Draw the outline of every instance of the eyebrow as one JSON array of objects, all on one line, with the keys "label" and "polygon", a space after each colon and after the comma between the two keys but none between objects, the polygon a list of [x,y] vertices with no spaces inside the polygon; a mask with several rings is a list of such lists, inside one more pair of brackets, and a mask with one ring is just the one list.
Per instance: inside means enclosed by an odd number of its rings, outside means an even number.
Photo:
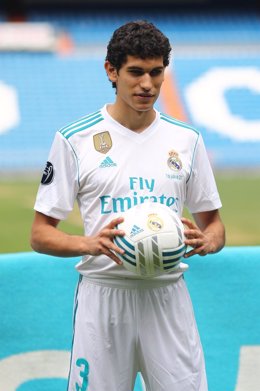
[{"label": "eyebrow", "polygon": [[[142,67],[136,66],[131,66],[127,67],[127,70],[140,70],[144,71],[146,70]],[[163,66],[157,66],[153,68],[149,71],[156,70],[154,69],[158,70],[161,70],[165,67]]]}]

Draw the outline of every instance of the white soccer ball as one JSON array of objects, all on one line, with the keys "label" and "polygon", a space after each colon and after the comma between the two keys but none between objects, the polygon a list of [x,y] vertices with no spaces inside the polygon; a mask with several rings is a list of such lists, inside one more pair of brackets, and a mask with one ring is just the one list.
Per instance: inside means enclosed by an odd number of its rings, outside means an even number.
[{"label": "white soccer ball", "polygon": [[117,226],[126,233],[124,237],[117,236],[113,239],[117,246],[125,251],[124,254],[117,255],[122,261],[126,269],[144,278],[151,278],[166,273],[170,272],[177,268],[186,250],[184,231],[183,225],[177,214],[168,207],[159,203],[146,202],[128,209],[123,215],[125,221]]}]

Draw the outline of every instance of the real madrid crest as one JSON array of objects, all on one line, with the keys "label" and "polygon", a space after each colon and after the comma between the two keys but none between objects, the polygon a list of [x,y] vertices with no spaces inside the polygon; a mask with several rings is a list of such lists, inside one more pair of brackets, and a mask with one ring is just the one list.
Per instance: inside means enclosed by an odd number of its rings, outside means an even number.
[{"label": "real madrid crest", "polygon": [[173,150],[169,151],[169,157],[167,161],[167,163],[170,169],[174,171],[180,171],[182,168],[182,162],[177,152]]},{"label": "real madrid crest", "polygon": [[101,153],[105,154],[111,149],[112,145],[112,140],[109,132],[108,131],[104,131],[94,135],[93,138],[94,146],[96,150],[97,151]]},{"label": "real madrid crest", "polygon": [[149,228],[150,229],[155,232],[157,232],[161,230],[163,226],[163,220],[156,214],[149,214],[147,224]]}]

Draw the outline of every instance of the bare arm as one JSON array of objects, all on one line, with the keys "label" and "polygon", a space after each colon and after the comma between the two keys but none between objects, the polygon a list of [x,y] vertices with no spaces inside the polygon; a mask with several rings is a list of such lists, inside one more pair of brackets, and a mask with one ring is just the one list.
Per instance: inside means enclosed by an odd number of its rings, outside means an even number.
[{"label": "bare arm", "polygon": [[192,250],[185,254],[186,259],[187,258],[196,254],[203,256],[211,253],[215,253],[219,251],[224,247],[225,243],[225,229],[219,214],[219,210],[212,210],[214,211],[202,212],[193,214],[195,222],[194,224],[190,219],[182,218],[182,221],[186,227],[185,231],[185,235],[187,239],[185,243],[193,248]]},{"label": "bare arm", "polygon": [[117,235],[121,236],[125,235],[123,231],[115,229],[116,225],[122,222],[123,218],[118,218],[113,220],[94,236],[90,236],[70,235],[58,229],[59,220],[53,218],[45,215],[39,212],[36,212],[32,227],[31,238],[31,245],[34,250],[38,252],[56,256],[67,257],[79,256],[88,254],[91,255],[98,255],[105,254],[117,263],[121,265],[122,263],[118,257],[113,253],[122,253],[122,250],[117,247],[113,242],[113,237]]}]

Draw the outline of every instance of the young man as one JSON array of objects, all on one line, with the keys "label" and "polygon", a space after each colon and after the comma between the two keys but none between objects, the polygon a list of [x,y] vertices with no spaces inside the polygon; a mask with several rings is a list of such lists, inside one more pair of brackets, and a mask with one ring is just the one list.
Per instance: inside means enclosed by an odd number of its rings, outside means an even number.
[{"label": "young man", "polygon": [[[165,67],[169,64],[170,45],[168,39],[153,25],[144,21],[126,23],[115,31],[108,45],[105,67],[108,77],[116,89],[115,102],[61,129],[56,135],[42,179],[35,205],[36,214],[32,229],[32,247],[37,251],[62,257],[83,256],[82,260],[77,266],[80,276],[76,297],[74,333],[68,391],[132,391],[137,372],[141,371],[147,391],[207,391],[203,354],[190,300],[185,284],[181,266],[171,273],[144,281],[125,269],[117,256],[121,251],[113,242],[114,236],[125,233],[115,228],[122,218],[115,216],[146,196],[167,204],[181,216],[184,204],[190,209],[196,223],[184,218],[186,242],[191,249],[185,256],[202,255],[219,251],[224,245],[224,228],[218,212],[221,203],[201,136],[195,129],[155,110],[154,104],[159,95],[164,78]],[[78,202],[85,228],[85,236],[73,236],[58,230],[59,220],[64,220],[73,207],[76,198]]]}]

